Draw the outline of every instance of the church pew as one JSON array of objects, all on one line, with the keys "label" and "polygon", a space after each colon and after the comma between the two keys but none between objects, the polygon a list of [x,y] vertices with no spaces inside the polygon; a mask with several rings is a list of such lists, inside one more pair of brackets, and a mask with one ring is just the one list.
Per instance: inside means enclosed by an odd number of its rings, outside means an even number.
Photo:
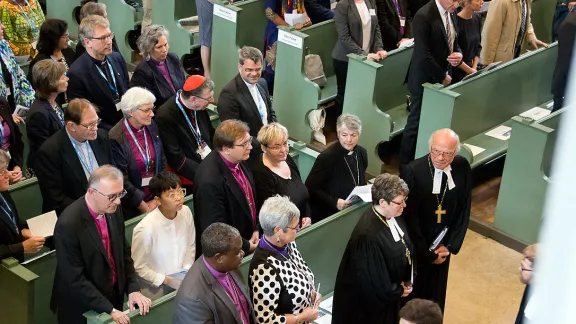
[{"label": "church pew", "polygon": [[464,145],[460,153],[466,157],[474,168],[501,156],[506,153],[508,142],[485,135],[485,133],[500,125],[509,126],[511,118],[536,106],[544,105],[551,100],[550,86],[555,62],[557,55],[557,43],[545,48],[527,54],[485,73],[468,80],[444,88],[440,85],[425,84],[422,108],[417,142],[416,157],[421,157],[428,153],[428,141],[431,134],[435,131],[442,128],[451,128],[459,135],[462,143],[477,146],[486,150],[473,157],[471,150]]},{"label": "church pew", "polygon": [[357,115],[362,121],[362,134],[359,140],[359,144],[366,148],[369,154],[368,161],[368,172],[375,174],[381,174],[381,161],[378,155],[378,145],[383,142],[390,141],[393,137],[402,133],[409,113],[406,107],[406,96],[410,93],[404,85],[404,81],[412,55],[413,47],[392,50],[386,59],[379,62],[369,60],[364,56],[353,54],[348,55],[349,59],[348,74],[343,108],[343,112]]},{"label": "church pew", "polygon": [[[132,50],[128,44],[127,37],[128,32],[134,30],[138,29],[143,17],[143,10],[141,9],[138,11],[133,7],[125,3],[124,0],[101,0],[98,2],[105,4],[107,8],[107,17],[110,23],[110,30],[115,33],[115,37],[121,54],[127,62],[131,62]],[[128,18],[133,16],[133,19]]]},{"label": "church pew", "polygon": [[40,215],[42,212],[42,197],[38,183],[37,178],[35,177],[10,185],[9,192],[15,203],[21,221],[23,222],[30,218]]},{"label": "church pew", "polygon": [[[552,43],[552,32],[553,20],[557,2],[556,0],[532,0],[531,9],[531,22],[533,26],[536,35],[538,39],[544,42],[548,43]],[[528,47],[529,50],[534,48]]]},{"label": "church pew", "polygon": [[[309,144],[312,132],[307,121],[307,114],[312,110],[317,109],[323,105],[334,100],[336,93],[336,79],[333,67],[331,53],[338,37],[333,19],[297,31],[292,28],[280,27],[277,49],[273,107],[276,112],[278,119],[288,130],[291,137]],[[320,55],[328,82],[326,86],[321,88],[306,77],[304,71],[304,58],[308,53],[308,49],[311,54]]]},{"label": "church pew", "polygon": [[511,118],[512,135],[510,140],[497,202],[494,224],[495,228],[522,241],[527,244],[537,243],[548,184],[551,180],[551,166],[558,130],[559,121],[565,108],[551,114],[538,122],[518,116]]},{"label": "church pew", "polygon": [[75,18],[74,13],[76,7],[79,11],[81,0],[47,0],[46,7],[46,19],[60,19],[66,21],[68,25],[68,31],[72,39],[77,39],[78,35],[78,25]]},{"label": "church pew", "polygon": [[265,8],[264,4],[264,0],[248,0],[234,4],[226,4],[227,2],[222,1],[214,5],[214,11],[212,36],[213,40],[212,49],[211,79],[215,82],[214,97],[217,99],[223,87],[231,80],[235,77],[238,72],[238,49],[245,45],[256,47],[262,51],[264,47],[265,33],[266,25],[268,21],[264,13]]},{"label": "church pew", "polygon": [[[152,1],[152,23],[163,25],[168,30],[170,37],[169,41],[170,51],[176,54],[180,59],[184,55],[190,53],[192,48],[200,46],[197,38],[197,34],[194,34],[185,29],[177,20],[175,15],[176,11],[176,0],[164,0],[160,1]],[[196,8],[195,1],[187,1],[187,6]]]},{"label": "church pew", "polygon": [[310,172],[315,161],[319,154],[318,152],[307,147],[305,143],[300,141],[296,142],[289,140],[290,152],[291,157],[292,157],[297,165],[300,172],[301,178],[303,182],[305,182]]}]

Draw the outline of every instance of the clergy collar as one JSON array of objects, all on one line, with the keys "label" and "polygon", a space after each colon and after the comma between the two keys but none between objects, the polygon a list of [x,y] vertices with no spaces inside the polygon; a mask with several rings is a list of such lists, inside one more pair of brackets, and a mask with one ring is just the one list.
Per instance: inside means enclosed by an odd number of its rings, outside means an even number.
[{"label": "clergy collar", "polygon": [[233,169],[239,169],[239,164],[241,163],[233,163],[228,160],[223,156],[221,152],[219,152],[219,154],[221,158],[228,167],[228,168]]},{"label": "clergy collar", "polygon": [[375,204],[371,207],[373,211],[376,215],[389,229],[392,235],[395,242],[397,242],[401,240],[404,235],[404,233],[397,223],[394,217],[389,218],[391,219],[386,219],[386,217],[376,210]]},{"label": "clergy collar", "polygon": [[99,60],[90,55],[89,55],[94,64],[100,67],[105,65],[107,61],[107,56],[105,56],[104,60]]},{"label": "clergy collar", "polygon": [[66,128],[65,130],[69,138],[73,144],[82,146],[88,143],[88,140],[86,140],[83,142],[81,142],[77,140],[73,137],[71,135]]},{"label": "clergy collar", "polygon": [[242,78],[243,82],[245,83],[249,90],[250,90],[256,86],[256,84],[250,84],[250,83],[246,81]]},{"label": "clergy collar", "polygon": [[218,280],[223,280],[227,278],[228,273],[226,273],[220,272],[214,269],[206,260],[204,256],[202,256],[203,261],[205,265],[211,274]]},{"label": "clergy collar", "polygon": [[352,151],[350,151],[344,148],[339,141],[338,139],[336,142],[337,147],[339,148],[338,151],[339,152],[343,154],[341,155],[352,155],[356,152],[357,148],[358,145],[356,145]]},{"label": "clergy collar", "polygon": [[153,58],[151,57],[153,56],[149,56],[149,60],[155,64],[157,66],[164,65],[165,63],[165,61],[158,61]]},{"label": "clergy collar", "polygon": [[140,129],[136,128],[132,125],[128,119],[126,119],[126,124],[128,124],[130,128],[133,132],[142,132],[145,128],[147,126],[142,126]]}]

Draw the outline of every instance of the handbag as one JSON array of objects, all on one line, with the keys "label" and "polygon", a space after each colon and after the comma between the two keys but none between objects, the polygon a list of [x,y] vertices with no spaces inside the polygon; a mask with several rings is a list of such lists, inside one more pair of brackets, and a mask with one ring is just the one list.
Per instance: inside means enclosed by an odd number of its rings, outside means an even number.
[{"label": "handbag", "polygon": [[325,136],[322,131],[325,125],[326,113],[324,108],[321,108],[312,110],[308,114],[308,119],[309,125],[313,131],[313,139],[325,145],[326,145],[326,140]]},{"label": "handbag", "polygon": [[305,56],[304,63],[304,71],[307,78],[311,81],[317,84],[322,88],[327,84],[327,80],[323,68],[323,64],[321,59],[319,55],[315,54],[311,54],[308,47],[306,50],[308,54]]}]

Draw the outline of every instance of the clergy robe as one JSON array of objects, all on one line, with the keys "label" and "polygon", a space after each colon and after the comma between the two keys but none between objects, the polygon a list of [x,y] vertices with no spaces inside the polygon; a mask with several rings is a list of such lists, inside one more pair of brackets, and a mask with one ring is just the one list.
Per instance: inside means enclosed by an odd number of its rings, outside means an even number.
[{"label": "clergy robe", "polygon": [[[442,215],[440,224],[438,223],[436,211],[438,206],[437,196],[432,193],[433,185],[433,179],[431,171],[434,172],[434,167],[427,155],[413,161],[401,170],[401,177],[407,184],[410,191],[407,205],[403,213],[409,235],[415,247],[415,259],[417,266],[417,273],[412,292],[408,299],[419,298],[432,300],[440,305],[443,311],[445,302],[450,256],[440,265],[433,264],[437,256],[434,252],[429,251],[430,246],[446,225],[449,229],[441,244],[447,247],[451,254],[457,254],[461,248],[469,223],[472,181],[472,174],[470,166],[466,159],[457,155],[451,164],[451,174],[455,184],[454,188],[446,191],[445,197],[442,203],[442,209],[446,210],[446,214]],[[441,201],[447,182],[447,175],[443,172],[439,197]]]},{"label": "clergy robe", "polygon": [[[378,217],[370,207],[360,219],[350,237],[339,268],[335,285],[332,324],[368,323],[381,324],[398,324],[400,303],[404,290],[401,285],[402,281],[408,282],[411,278],[411,267],[406,256],[406,248],[402,241],[395,242],[390,230]],[[407,247],[412,251],[412,245],[403,219],[395,218],[404,233],[404,241]]]}]

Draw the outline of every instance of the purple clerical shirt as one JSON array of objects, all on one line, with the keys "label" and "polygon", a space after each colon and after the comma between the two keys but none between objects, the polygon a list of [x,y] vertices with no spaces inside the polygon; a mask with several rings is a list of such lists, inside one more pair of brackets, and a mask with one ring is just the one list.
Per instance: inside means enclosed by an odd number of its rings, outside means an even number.
[{"label": "purple clerical shirt", "polygon": [[246,324],[250,323],[249,310],[247,302],[245,297],[236,283],[230,274],[231,273],[222,273],[212,268],[208,263],[203,256],[202,258],[204,263],[209,271],[215,278],[225,291],[232,301],[236,309],[241,316],[242,322]]},{"label": "purple clerical shirt", "polygon": [[105,249],[107,254],[112,272],[112,287],[116,284],[117,279],[116,268],[111,246],[111,242],[107,225],[106,216],[103,214],[100,215],[93,211],[87,203],[88,210],[93,218]]},{"label": "purple clerical shirt", "polygon": [[168,83],[171,87],[174,92],[176,91],[170,76],[167,66],[165,61],[161,62],[154,61],[158,69],[164,77]]},{"label": "purple clerical shirt", "polygon": [[234,177],[242,189],[248,201],[252,216],[254,228],[256,227],[256,209],[254,197],[251,185],[249,181],[239,163],[235,164],[229,161],[220,154],[220,156],[229,169],[232,173]]},{"label": "purple clerical shirt", "polygon": [[[144,127],[137,129],[128,122],[128,124],[137,140],[137,141],[145,155],[146,146],[144,136],[144,132],[146,132],[146,141],[148,142],[148,146],[150,158],[152,162],[152,167],[148,169],[148,172],[146,172],[146,165],[145,160],[138,148],[134,140],[128,131],[123,121],[122,123],[123,131],[129,142],[133,152],[135,158],[139,173],[142,178],[150,177],[154,175],[155,169],[156,158],[156,154],[151,136],[149,131]],[[146,198],[149,194],[148,186],[143,187],[145,196]]]}]

